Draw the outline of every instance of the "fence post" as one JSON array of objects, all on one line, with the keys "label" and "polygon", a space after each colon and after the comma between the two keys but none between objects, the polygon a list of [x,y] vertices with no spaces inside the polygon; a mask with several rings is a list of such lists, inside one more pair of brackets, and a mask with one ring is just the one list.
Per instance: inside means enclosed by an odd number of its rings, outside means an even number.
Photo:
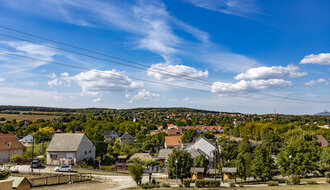
[{"label": "fence post", "polygon": [[59,185],[60,181],[60,175],[58,175],[57,178],[57,182]]},{"label": "fence post", "polygon": [[47,185],[48,179],[47,181],[48,177],[45,177],[45,185]]},{"label": "fence post", "polygon": [[79,177],[80,183],[82,180],[82,174],[80,172]]},{"label": "fence post", "polygon": [[71,174],[69,174],[69,183],[72,183],[71,178]]},{"label": "fence post", "polygon": [[33,188],[34,184],[34,179],[31,179],[31,185]]}]

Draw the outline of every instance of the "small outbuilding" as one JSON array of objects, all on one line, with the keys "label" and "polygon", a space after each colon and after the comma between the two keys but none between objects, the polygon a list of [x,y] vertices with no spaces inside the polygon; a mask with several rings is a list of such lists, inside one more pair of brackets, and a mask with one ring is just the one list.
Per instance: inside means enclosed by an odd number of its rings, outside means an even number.
[{"label": "small outbuilding", "polygon": [[237,168],[235,167],[223,167],[222,169],[223,177],[223,181],[226,180],[230,179],[234,179],[236,184],[236,178]]},{"label": "small outbuilding", "polygon": [[204,179],[205,168],[197,167],[191,167],[190,171],[191,175],[191,180],[194,181],[200,179]]},{"label": "small outbuilding", "polygon": [[29,180],[25,177],[15,177],[11,176],[7,179],[9,180],[13,180],[12,187],[13,189],[22,190],[30,190],[31,184]]}]

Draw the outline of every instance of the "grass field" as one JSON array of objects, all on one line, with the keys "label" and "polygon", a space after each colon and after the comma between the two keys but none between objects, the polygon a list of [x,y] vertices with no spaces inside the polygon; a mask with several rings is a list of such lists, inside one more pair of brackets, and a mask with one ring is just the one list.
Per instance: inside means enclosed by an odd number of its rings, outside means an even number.
[{"label": "grass field", "polygon": [[53,120],[54,118],[58,118],[62,116],[50,115],[23,115],[22,113],[20,114],[0,114],[0,118],[3,117],[7,120],[14,120],[12,119],[21,120],[33,120],[31,121],[40,119],[49,120]]}]

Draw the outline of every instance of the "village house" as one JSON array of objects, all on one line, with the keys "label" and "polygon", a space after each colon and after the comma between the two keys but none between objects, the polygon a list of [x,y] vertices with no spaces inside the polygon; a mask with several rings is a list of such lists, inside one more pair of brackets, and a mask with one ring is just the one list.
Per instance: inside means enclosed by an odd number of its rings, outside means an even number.
[{"label": "village house", "polygon": [[114,130],[105,130],[104,133],[104,137],[105,141],[110,141],[114,139],[117,139],[119,137],[118,133]]},{"label": "village house", "polygon": [[182,129],[168,129],[167,132],[168,135],[173,136],[182,136]]},{"label": "village house", "polygon": [[188,145],[185,149],[185,150],[189,152],[193,150],[198,151],[196,152],[200,153],[206,157],[209,161],[209,167],[212,167],[213,163],[213,159],[216,153],[217,149],[215,145],[206,138],[203,136],[199,136],[194,142]]},{"label": "village house", "polygon": [[87,158],[91,158],[95,160],[95,146],[91,140],[83,133],[64,133],[60,134],[54,134],[52,139],[47,149],[46,148],[47,154],[47,164],[56,165],[62,165],[75,164]]},{"label": "village house", "polygon": [[23,152],[24,146],[18,139],[15,135],[11,134],[0,134],[0,164],[9,162],[11,156],[16,154],[22,156],[23,156]]},{"label": "village house", "polygon": [[135,140],[136,139],[127,132],[125,134],[120,137],[120,145],[129,144],[133,144]]},{"label": "village house", "polygon": [[172,148],[183,148],[182,137],[183,136],[165,136],[165,145],[164,143],[165,149]]},{"label": "village house", "polygon": [[33,136],[31,135],[27,135],[20,140],[23,144],[28,144],[33,143]]},{"label": "village house", "polygon": [[119,155],[116,162],[116,171],[123,172],[127,172],[128,170],[128,164],[126,162],[128,159],[128,155]]},{"label": "village house", "polygon": [[163,163],[165,163],[165,167],[167,167],[167,161],[169,157],[170,154],[172,153],[173,149],[161,149],[159,152],[157,159],[159,161]]}]

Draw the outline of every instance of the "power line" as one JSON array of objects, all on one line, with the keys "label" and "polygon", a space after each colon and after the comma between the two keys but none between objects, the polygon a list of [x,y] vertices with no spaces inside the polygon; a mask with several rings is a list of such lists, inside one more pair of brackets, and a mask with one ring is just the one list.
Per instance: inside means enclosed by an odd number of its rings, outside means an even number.
[{"label": "power line", "polygon": [[[184,78],[184,79],[205,84],[214,85],[214,83],[213,82],[201,79],[197,79],[186,75],[174,75],[170,73],[169,73],[165,70],[157,68],[153,68],[153,70],[152,70],[146,69],[150,66],[143,64],[139,63],[113,56],[112,56],[92,50],[80,47],[66,43],[54,40],[40,36],[28,33],[11,28],[3,26],[0,25],[0,29],[1,28],[19,33],[33,37],[56,43],[88,52],[115,59],[126,62],[136,64],[141,66],[146,67],[146,68],[142,68],[123,63],[97,57],[90,55],[85,54],[78,52],[57,47],[41,43],[35,42],[25,39],[5,34],[0,34],[0,35],[11,38],[31,43],[41,45],[47,47],[56,49],[72,53],[79,55],[96,59],[113,63],[130,67],[137,69],[143,70],[156,73],[160,73],[166,75],[174,77]],[[258,94],[260,95],[273,97],[281,99],[285,99],[290,100],[307,102],[322,103],[330,103],[329,101],[320,101],[304,99],[286,97],[282,96],[263,93],[254,91],[255,92],[247,92],[250,93]],[[232,96],[243,97],[241,96],[232,94],[228,94]],[[179,86],[168,84],[166,84],[174,87],[178,87]],[[152,82],[157,84],[157,82],[153,81],[148,81]],[[153,71],[155,70],[162,71],[160,72]],[[244,97],[246,98],[250,98],[251,100],[251,97]],[[141,80],[145,80],[143,79],[138,79]],[[163,84],[164,83],[160,83],[158,84]],[[187,88],[185,87],[180,87],[183,88]],[[194,89],[197,90],[201,90],[199,89]],[[271,101],[269,100],[264,100],[267,101]],[[255,99],[257,98],[252,98]],[[262,100],[264,99],[259,99]]]},{"label": "power line", "polygon": [[[46,60],[35,58],[18,54],[8,52],[0,51],[0,53],[23,58],[35,60],[62,66],[68,67],[72,68],[86,71],[90,71],[99,73],[108,74],[109,76],[109,73],[103,71],[95,70],[87,68],[75,66],[57,62]],[[129,77],[132,79],[140,81],[152,83],[162,85],[185,89],[197,91],[201,92],[205,92],[213,94],[213,93],[207,90],[197,89],[198,88],[193,88],[182,86],[175,85],[166,83],[159,82],[142,79],[134,77]],[[264,100],[251,97],[242,96],[238,95],[230,94],[230,97],[231,96],[243,98],[258,100]],[[120,74],[115,73],[111,73],[118,76],[125,76]],[[267,101],[269,100],[265,100],[263,101]],[[225,96],[229,96],[229,95],[228,95]]]}]

